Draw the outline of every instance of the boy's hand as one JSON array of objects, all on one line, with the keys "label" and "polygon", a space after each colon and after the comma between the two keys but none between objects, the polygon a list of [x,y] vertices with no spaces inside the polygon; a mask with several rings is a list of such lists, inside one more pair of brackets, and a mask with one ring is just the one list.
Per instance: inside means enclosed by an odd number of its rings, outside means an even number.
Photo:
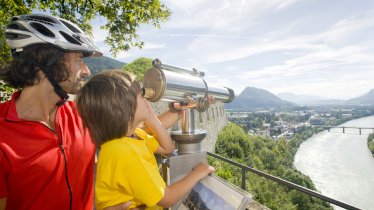
[{"label": "boy's hand", "polygon": [[150,106],[150,102],[146,101],[147,109],[147,116],[148,116],[146,120],[147,121],[156,120],[154,119],[158,120],[158,119],[155,113],[154,112],[154,111],[151,105]]},{"label": "boy's hand", "polygon": [[208,96],[208,104],[210,105],[215,103],[215,99],[214,96]]},{"label": "boy's hand", "polygon": [[[119,204],[117,205],[105,208],[103,209],[106,210],[125,210],[129,209],[130,205],[131,205],[131,201],[127,201],[129,202]],[[144,210],[146,206],[144,205],[140,205],[142,206],[138,206],[134,208],[131,209],[133,210]]]},{"label": "boy's hand", "polygon": [[197,173],[195,174],[198,175],[200,179],[201,179],[210,174],[214,172],[215,170],[215,168],[205,163],[200,163],[193,169],[193,173]]},{"label": "boy's hand", "polygon": [[126,210],[130,207],[131,203],[129,200],[128,202],[119,204],[114,206],[109,206],[111,207],[104,208],[104,210]]}]

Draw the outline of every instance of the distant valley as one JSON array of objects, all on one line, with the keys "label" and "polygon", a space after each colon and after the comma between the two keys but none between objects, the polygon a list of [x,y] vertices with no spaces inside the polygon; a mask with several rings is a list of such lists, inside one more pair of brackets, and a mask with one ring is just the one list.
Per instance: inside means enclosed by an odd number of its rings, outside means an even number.
[{"label": "distant valley", "polygon": [[321,105],[360,105],[362,106],[367,105],[371,106],[374,105],[374,89],[370,90],[369,92],[362,96],[357,97],[347,100],[337,100],[325,99],[321,97],[314,96],[300,95],[296,95],[292,93],[283,93],[276,95],[266,90],[253,87],[246,87],[240,94],[235,97],[234,101],[228,104],[224,104],[226,109],[243,110],[253,109],[274,108],[285,108],[300,105],[308,105],[312,106]]},{"label": "distant valley", "polygon": [[353,98],[348,100],[328,99],[316,96],[301,95],[297,95],[292,93],[281,93],[276,95],[283,100],[286,100],[294,103],[300,105],[374,105],[374,88],[367,93],[361,96]]}]

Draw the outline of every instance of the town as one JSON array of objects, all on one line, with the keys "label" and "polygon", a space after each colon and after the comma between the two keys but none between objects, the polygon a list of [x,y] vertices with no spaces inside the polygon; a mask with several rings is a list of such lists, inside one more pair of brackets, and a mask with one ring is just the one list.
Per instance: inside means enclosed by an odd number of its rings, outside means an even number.
[{"label": "town", "polygon": [[318,126],[322,127],[326,126],[335,126],[350,120],[372,115],[374,114],[374,106],[345,106],[329,105],[327,106],[297,106],[290,108],[264,109],[256,109],[245,111],[238,111],[230,109],[225,109],[225,112],[229,121],[235,123],[240,126],[250,135],[259,135],[268,137],[277,140],[281,138],[291,139],[301,126]]}]

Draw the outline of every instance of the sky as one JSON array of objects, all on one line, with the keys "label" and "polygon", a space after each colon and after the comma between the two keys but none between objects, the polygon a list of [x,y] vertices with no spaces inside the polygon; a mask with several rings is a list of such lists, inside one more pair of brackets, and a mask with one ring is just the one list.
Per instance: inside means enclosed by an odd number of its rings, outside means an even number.
[{"label": "sky", "polygon": [[[287,92],[298,94],[318,96],[328,99],[348,99],[363,95],[374,87],[374,0],[341,0],[337,1],[315,0],[179,0],[173,1],[161,1],[173,12],[168,22],[161,23],[161,30],[149,25],[142,25],[138,30],[139,40],[145,42],[143,49],[133,48],[126,52],[121,52],[115,59],[128,63],[140,57],[159,58],[162,63],[190,69],[195,68],[204,72],[209,86],[222,87],[228,87],[234,90],[237,96],[247,86],[264,89],[274,94]],[[98,28],[106,21],[102,19],[97,19],[93,22],[95,41],[105,56],[115,58],[109,53],[110,48],[103,41],[108,33]]]}]

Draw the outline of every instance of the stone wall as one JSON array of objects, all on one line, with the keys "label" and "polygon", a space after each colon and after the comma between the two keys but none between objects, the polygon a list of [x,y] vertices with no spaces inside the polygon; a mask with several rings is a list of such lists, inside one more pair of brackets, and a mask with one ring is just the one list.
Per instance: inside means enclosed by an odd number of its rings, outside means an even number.
[{"label": "stone wall", "polygon": [[[201,147],[203,151],[214,152],[214,149],[217,138],[220,131],[228,122],[225,114],[224,109],[223,103],[217,102],[209,107],[207,111],[203,112],[194,111],[195,115],[195,130],[207,130],[207,136],[201,143]],[[158,114],[168,110],[168,102],[157,102],[155,103],[151,103],[154,110]],[[180,121],[177,125],[173,126],[172,130],[181,130]]]}]

